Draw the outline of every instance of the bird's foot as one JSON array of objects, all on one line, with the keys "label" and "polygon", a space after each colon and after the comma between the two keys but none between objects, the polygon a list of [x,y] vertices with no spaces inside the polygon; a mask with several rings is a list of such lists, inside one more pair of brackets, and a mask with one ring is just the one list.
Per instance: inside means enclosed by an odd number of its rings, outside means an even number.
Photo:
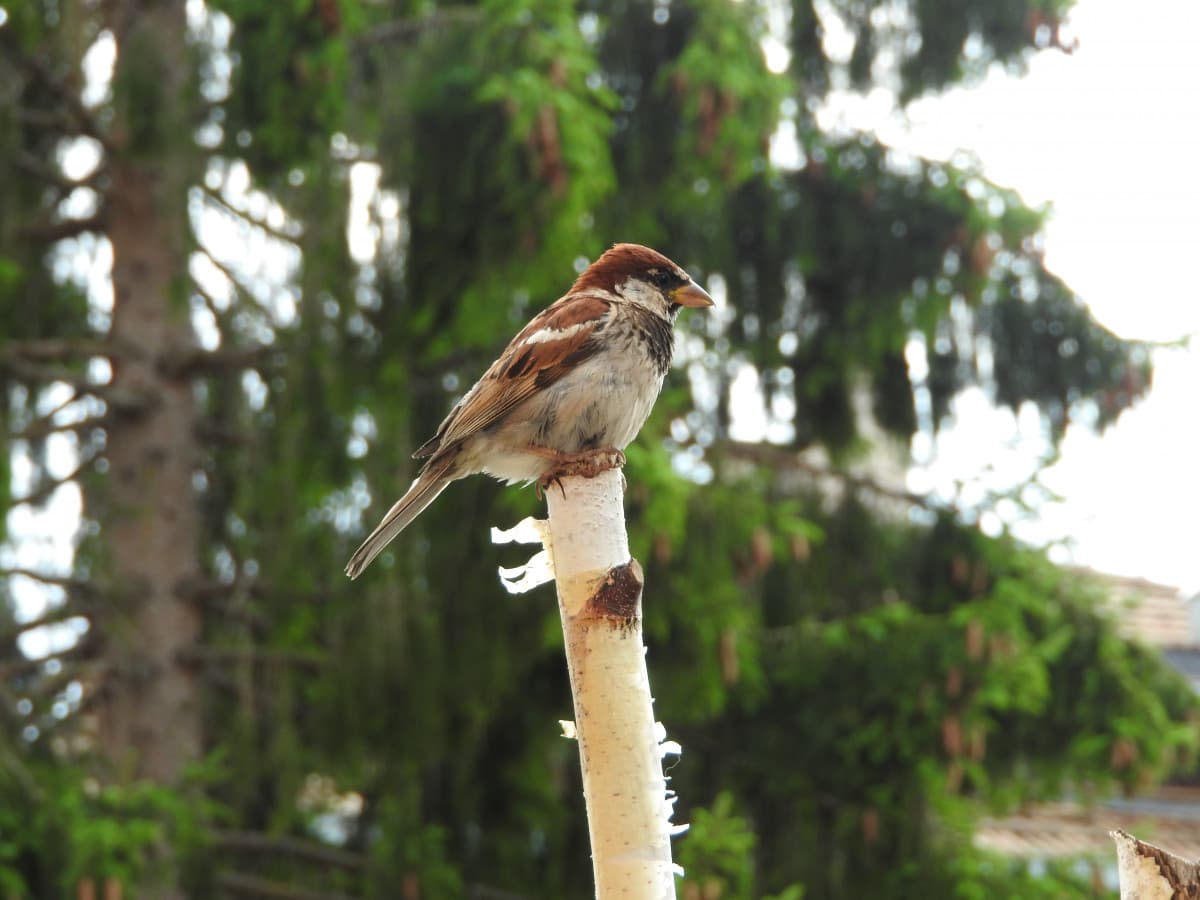
[{"label": "bird's foot", "polygon": [[565,495],[561,479],[570,476],[593,478],[609,470],[622,468],[626,463],[625,453],[613,447],[568,454],[550,450],[545,456],[553,461],[551,466],[538,481],[539,492],[543,492],[553,485],[557,485],[560,491]]}]

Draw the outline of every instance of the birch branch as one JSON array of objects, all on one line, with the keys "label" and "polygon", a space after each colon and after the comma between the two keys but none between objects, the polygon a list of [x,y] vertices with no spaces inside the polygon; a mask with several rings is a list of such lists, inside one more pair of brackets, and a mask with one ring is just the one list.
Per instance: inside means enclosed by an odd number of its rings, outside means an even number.
[{"label": "birch branch", "polygon": [[1139,840],[1124,831],[1118,830],[1109,833],[1117,845],[1118,870],[1121,900],[1169,900],[1200,897],[1200,862],[1188,862],[1159,848]]},{"label": "birch branch", "polygon": [[641,567],[630,555],[623,511],[623,478],[619,469],[610,468],[593,477],[566,475],[547,491],[549,523],[527,521],[509,533],[493,532],[495,541],[541,539],[547,548],[523,568],[500,571],[509,590],[525,590],[542,582],[550,571],[556,579],[576,720],[563,724],[565,736],[578,738],[597,898],[634,898],[638,900],[672,900],[676,897],[674,878],[680,869],[672,864],[670,836],[683,830],[669,823],[673,804],[662,771],[662,756],[679,752],[678,745],[663,742],[665,732],[655,721],[642,636],[641,602],[643,581]]}]

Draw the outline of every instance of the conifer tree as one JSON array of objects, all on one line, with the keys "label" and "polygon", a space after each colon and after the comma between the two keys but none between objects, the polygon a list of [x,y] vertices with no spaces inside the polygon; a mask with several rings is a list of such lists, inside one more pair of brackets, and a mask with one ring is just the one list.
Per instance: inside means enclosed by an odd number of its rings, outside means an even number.
[{"label": "conifer tree", "polygon": [[[0,508],[11,509],[1,564],[0,888],[12,896],[69,897],[109,879],[134,897],[240,896],[303,889],[331,896],[586,896],[588,861],[575,751],[556,735],[571,708],[552,599],[502,596],[487,528],[537,510],[534,494],[474,480],[456,485],[352,587],[341,568],[372,516],[412,474],[410,455],[518,326],[562,291],[572,269],[619,239],[656,245],[725,298],[725,317],[685,323],[680,365],[628,460],[630,543],[656,589],[644,617],[657,704],[688,753],[670,772],[693,833],[677,845],[691,883],[736,896],[1090,896],[1068,869],[1041,880],[972,849],[971,824],[981,811],[1084,786],[1133,789],[1167,773],[1191,746],[1191,693],[1148,651],[1121,641],[1091,590],[1008,538],[988,538],[958,512],[847,471],[871,443],[861,409],[896,443],[944,423],[957,392],[981,385],[1003,406],[1035,405],[1053,441],[1081,415],[1103,429],[1147,390],[1147,350],[1106,331],[1039,256],[1042,214],[978,172],[935,161],[900,161],[872,135],[824,133],[816,113],[833,88],[890,84],[902,104],[1053,49],[1066,0],[787,3],[788,70],[769,69],[762,54],[772,3],[495,0],[466,4],[322,0],[111,0],[101,4],[0,0]],[[730,381],[741,365],[753,365],[782,439],[753,447],[731,441]],[[25,539],[30,513],[76,495],[83,501],[69,568],[53,569]],[[848,61],[831,60],[822,37],[831,15],[856,39]],[[782,126],[796,132],[796,163],[772,164],[767,146]],[[929,376],[914,380],[905,356],[924,346]]]}]

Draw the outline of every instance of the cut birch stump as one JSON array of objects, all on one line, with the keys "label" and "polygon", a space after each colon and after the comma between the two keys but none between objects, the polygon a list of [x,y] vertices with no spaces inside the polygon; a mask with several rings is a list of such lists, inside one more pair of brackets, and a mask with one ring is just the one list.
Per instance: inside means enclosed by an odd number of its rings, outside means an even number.
[{"label": "cut birch stump", "polygon": [[1109,832],[1117,845],[1118,868],[1121,900],[1198,900],[1200,896],[1200,863],[1190,862],[1136,838],[1121,830]]},{"label": "cut birch stump", "polygon": [[620,456],[601,457],[584,475],[566,474],[547,490],[548,523],[528,519],[509,532],[493,531],[493,540],[541,540],[545,548],[524,567],[500,570],[509,590],[526,590],[553,577],[556,582],[575,712],[575,723],[563,722],[564,735],[578,739],[591,844],[596,894],[598,899],[673,900],[678,867],[672,864],[670,837],[686,829],[670,825],[673,802],[662,771],[663,755],[679,753],[678,745],[664,741],[665,731],[655,722],[641,630],[642,569],[630,555],[623,511],[623,480]]}]

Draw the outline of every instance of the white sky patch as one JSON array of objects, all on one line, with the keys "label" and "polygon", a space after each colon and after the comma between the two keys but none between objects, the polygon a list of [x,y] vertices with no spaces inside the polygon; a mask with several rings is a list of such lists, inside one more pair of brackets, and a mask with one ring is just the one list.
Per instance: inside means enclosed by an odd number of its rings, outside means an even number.
[{"label": "white sky patch", "polygon": [[358,162],[351,166],[349,175],[351,191],[347,230],[347,239],[352,259],[361,265],[371,262],[376,256],[379,233],[378,227],[371,220],[371,202],[377,195],[381,172],[380,166],[374,163]]},{"label": "white sky patch", "polygon": [[[23,505],[13,507],[7,514],[8,533],[21,536],[0,549],[0,567],[19,569],[53,575],[66,575],[70,573],[73,555],[73,538],[83,512],[82,496],[76,484],[66,484],[56,489],[44,507],[36,509]],[[7,580],[20,622],[32,621],[63,601],[63,590],[17,575]],[[72,644],[81,632],[81,620],[29,630],[18,640],[21,651],[31,658],[40,658]],[[63,434],[54,434],[46,441],[49,477],[61,477],[67,475],[76,457],[73,437]],[[13,459],[12,474],[12,491],[15,496],[25,495],[32,487],[32,462],[19,448]]]},{"label": "white sky patch", "polygon": [[[1200,333],[1200,291],[1192,263],[1200,243],[1200,183],[1189,170],[1200,154],[1200,56],[1194,52],[1194,36],[1200,29],[1200,5],[1190,0],[1147,0],[1135,12],[1116,0],[1082,0],[1072,17],[1070,32],[1080,45],[1071,57],[1051,50],[1038,56],[1023,79],[995,71],[981,86],[914,103],[907,118],[879,114],[870,101],[850,101],[835,112],[844,122],[876,129],[884,142],[924,156],[948,159],[962,149],[977,156],[990,180],[1017,189],[1028,204],[1053,204],[1045,236],[1046,264],[1077,290],[1100,321],[1124,337],[1166,341]],[[1200,589],[1196,520],[1200,509],[1200,348],[1194,340],[1189,350],[1156,350],[1154,385],[1148,397],[1099,438],[1083,427],[1069,427],[1058,462],[1042,481],[1061,495],[1064,502],[1045,506],[1034,520],[1014,524],[1015,533],[1034,542],[1066,541],[1051,556],[1119,574],[1144,577],[1192,590]],[[1020,481],[1046,445],[1035,422],[987,407],[981,398],[963,398],[956,406],[957,424],[938,439],[929,462],[910,473],[910,487],[918,489],[977,478],[994,489]]]},{"label": "white sky patch", "polygon": [[791,14],[788,4],[780,2],[772,2],[765,5],[766,29],[762,42],[765,63],[768,69],[775,73],[785,73],[791,62],[792,55],[788,46]]},{"label": "white sky patch", "polygon": [[752,442],[762,440],[769,423],[757,368],[747,363],[740,366],[730,385],[730,409],[735,412],[729,426],[729,435],[733,440]]},{"label": "white sky patch", "polygon": [[106,29],[99,34],[84,56],[82,64],[87,77],[82,92],[82,101],[88,108],[93,108],[107,101],[111,95],[111,82],[117,55],[116,42],[111,32]]},{"label": "white sky patch", "polygon": [[1062,449],[1062,462],[1049,470],[1044,479],[1047,486],[1066,498],[1066,502],[1045,507],[1039,518],[1017,533],[1035,540],[1071,536],[1070,559],[1097,569],[1150,578],[1193,591],[1200,590],[1200,567],[1197,563],[1200,513],[1200,418],[1196,414],[1200,384],[1200,354],[1161,351],[1155,355],[1156,385],[1147,400],[1124,415],[1115,428],[1099,437],[1082,428],[1070,428]]},{"label": "white sky patch", "polygon": [[795,121],[786,118],[771,136],[769,144],[769,155],[772,165],[782,168],[796,168],[803,160],[803,152],[799,142]]},{"label": "white sky patch", "polygon": [[855,45],[854,35],[843,18],[839,15],[835,4],[829,0],[817,0],[814,7],[820,19],[822,48],[827,58],[836,64],[844,65],[849,62]]}]

